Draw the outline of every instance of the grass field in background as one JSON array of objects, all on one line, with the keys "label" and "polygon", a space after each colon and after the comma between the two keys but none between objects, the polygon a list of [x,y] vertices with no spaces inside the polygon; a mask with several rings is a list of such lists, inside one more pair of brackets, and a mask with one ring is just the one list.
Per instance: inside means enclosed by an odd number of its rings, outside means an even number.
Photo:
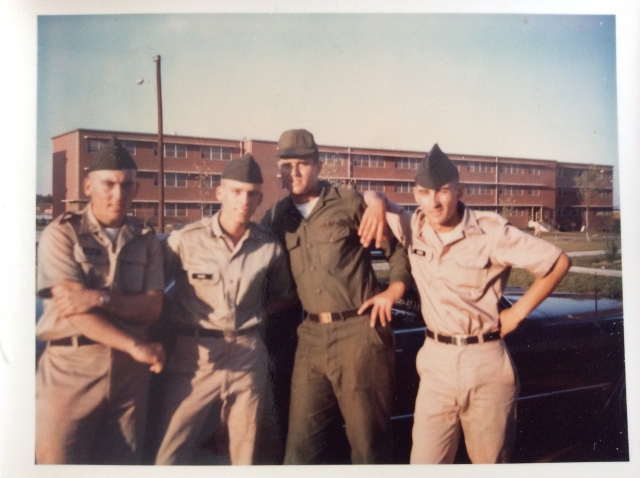
[{"label": "grass field in background", "polygon": [[[621,300],[623,296],[622,291],[622,277],[617,277],[595,276],[596,275],[568,272],[556,289],[556,291],[563,292],[573,292],[578,293],[593,294],[597,286],[599,297],[607,297]],[[514,286],[528,288],[535,279],[530,273],[523,269],[517,269],[513,268],[508,282],[508,286]]]}]

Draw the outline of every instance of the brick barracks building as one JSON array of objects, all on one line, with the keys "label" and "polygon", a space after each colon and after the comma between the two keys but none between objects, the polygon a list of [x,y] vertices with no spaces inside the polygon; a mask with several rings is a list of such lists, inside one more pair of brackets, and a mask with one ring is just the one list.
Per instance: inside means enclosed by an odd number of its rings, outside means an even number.
[{"label": "brick barracks building", "polygon": [[[586,210],[573,179],[588,168],[589,164],[563,163],[557,161],[455,154],[447,151],[450,158],[458,167],[461,182],[465,185],[464,202],[474,209],[508,213],[510,222],[523,229],[532,226],[532,221],[540,221],[547,230],[579,230],[584,223]],[[249,151],[260,164],[265,182],[263,203],[254,217],[258,222],[272,203],[288,194],[282,187],[275,159],[276,141],[236,140],[164,135],[165,224],[170,225],[197,220],[203,216],[210,216],[220,208],[215,196],[215,190],[226,163]],[[53,218],[67,210],[79,210],[87,203],[82,184],[91,157],[115,134],[129,151],[138,165],[139,193],[133,204],[133,214],[157,226],[159,189],[157,138],[154,134],[78,129],[53,138]],[[362,191],[371,189],[385,193],[391,200],[414,209],[415,203],[411,190],[416,167],[424,156],[424,152],[319,145],[320,157],[324,164],[322,177]],[[596,165],[600,174],[598,195],[589,208],[590,231],[596,231],[610,227],[613,212],[612,185],[612,166]]]}]

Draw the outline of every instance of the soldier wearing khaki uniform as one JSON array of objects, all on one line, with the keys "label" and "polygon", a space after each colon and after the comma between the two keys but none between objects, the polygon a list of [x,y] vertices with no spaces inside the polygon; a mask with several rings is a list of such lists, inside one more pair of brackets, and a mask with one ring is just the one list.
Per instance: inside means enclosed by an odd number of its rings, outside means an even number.
[{"label": "soldier wearing khaki uniform", "polygon": [[167,241],[166,258],[167,270],[176,280],[175,296],[172,302],[170,328],[177,337],[176,346],[168,361],[161,414],[161,429],[165,431],[156,460],[156,465],[191,464],[201,436],[209,431],[204,429],[206,423],[212,422],[212,433],[220,423],[228,428],[230,461],[236,465],[250,465],[255,461],[256,442],[265,404],[268,382],[267,355],[262,336],[268,298],[274,308],[295,297],[283,251],[273,236],[249,219],[262,200],[262,178],[259,167],[251,155],[232,161],[225,169],[216,195],[222,207],[219,213],[171,233]]},{"label": "soldier wearing khaki uniform", "polygon": [[[570,260],[561,250],[547,242],[518,230],[497,214],[472,210],[459,201],[462,195],[457,169],[436,144],[417,170],[414,194],[419,207],[414,215],[389,201],[387,219],[393,233],[408,248],[412,274],[420,294],[422,314],[427,327],[425,344],[416,356],[420,383],[415,409],[411,463],[451,463],[455,456],[462,427],[469,457],[473,463],[497,463],[506,461],[514,439],[516,406],[518,389],[516,373],[502,338],[516,328],[536,306],[550,294],[569,268]],[[524,268],[537,277],[531,287],[512,308],[499,312],[498,303],[513,265]],[[372,206],[383,207],[383,202],[373,194],[367,194],[365,200]]]},{"label": "soldier wearing khaki uniform", "polygon": [[36,462],[52,464],[132,464],[138,462],[142,446],[150,365],[153,372],[160,372],[164,362],[164,351],[161,345],[146,343],[148,325],[157,319],[161,309],[164,284],[161,247],[154,233],[137,220],[126,216],[127,210],[137,191],[136,166],[129,153],[113,139],[111,144],[97,153],[90,164],[83,191],[91,200],[84,210],[77,214],[68,212],[57,218],[43,231],[38,248],[38,294],[46,298],[44,312],[37,324],[36,332],[39,339],[49,343],[39,361],[36,376]]}]

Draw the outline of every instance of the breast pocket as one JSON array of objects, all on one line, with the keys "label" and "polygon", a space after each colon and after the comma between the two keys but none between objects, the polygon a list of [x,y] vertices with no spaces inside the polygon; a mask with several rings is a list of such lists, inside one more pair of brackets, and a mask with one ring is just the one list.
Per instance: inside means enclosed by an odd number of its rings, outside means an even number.
[{"label": "breast pocket", "polygon": [[[351,244],[350,238],[351,234],[351,229],[347,226],[338,226],[336,227],[326,227],[319,230],[316,233],[318,248],[318,252],[322,266],[326,271],[333,272],[343,269],[345,264],[342,262],[348,262],[353,260],[353,256],[347,252]],[[360,249],[360,245],[358,241],[358,249]]]},{"label": "breast pocket", "polygon": [[85,276],[85,282],[84,286],[88,289],[100,289],[106,287],[106,283],[109,273],[109,261],[108,252],[103,248],[93,243],[85,244],[77,243],[74,247],[74,258],[76,262],[80,264]]},{"label": "breast pocket", "polygon": [[147,259],[146,255],[139,254],[120,258],[119,259],[119,274],[120,278],[119,282],[121,291],[125,293],[136,293],[144,291],[145,283],[145,274],[147,263]]},{"label": "breast pocket", "polygon": [[294,278],[299,277],[305,270],[303,253],[300,244],[300,238],[297,234],[285,233],[285,242],[289,258],[292,274]]},{"label": "breast pocket", "polygon": [[455,269],[451,268],[455,278],[454,282],[457,292],[468,297],[473,300],[477,300],[481,298],[486,287],[490,262],[488,256],[479,256],[464,260],[460,258],[456,259],[455,264]]}]

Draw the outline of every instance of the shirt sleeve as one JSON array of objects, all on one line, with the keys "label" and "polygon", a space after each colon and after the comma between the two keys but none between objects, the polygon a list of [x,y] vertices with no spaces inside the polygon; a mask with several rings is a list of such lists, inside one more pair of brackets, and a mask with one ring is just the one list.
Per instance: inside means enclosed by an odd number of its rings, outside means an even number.
[{"label": "shirt sleeve", "polygon": [[147,266],[145,272],[145,291],[158,290],[163,290],[165,285],[164,276],[164,258],[161,244],[156,235],[152,233],[149,238],[147,248],[148,246],[148,257]]},{"label": "shirt sleeve", "polygon": [[551,270],[563,251],[554,245],[545,240],[530,235],[507,223],[503,228],[497,239],[492,256],[492,260],[502,265],[520,267],[525,269],[538,278],[543,277]]},{"label": "shirt sleeve", "polygon": [[411,228],[411,221],[412,213],[406,210],[397,204],[387,200],[387,211],[386,218],[388,226],[392,233],[405,248],[410,246],[412,237]]},{"label": "shirt sleeve", "polygon": [[80,264],[75,260],[74,253],[74,236],[73,232],[65,230],[65,227],[55,222],[46,228],[41,235],[38,246],[37,286],[38,294],[44,297],[50,288],[61,284],[63,280],[70,280],[84,284],[85,280],[84,273]]}]

